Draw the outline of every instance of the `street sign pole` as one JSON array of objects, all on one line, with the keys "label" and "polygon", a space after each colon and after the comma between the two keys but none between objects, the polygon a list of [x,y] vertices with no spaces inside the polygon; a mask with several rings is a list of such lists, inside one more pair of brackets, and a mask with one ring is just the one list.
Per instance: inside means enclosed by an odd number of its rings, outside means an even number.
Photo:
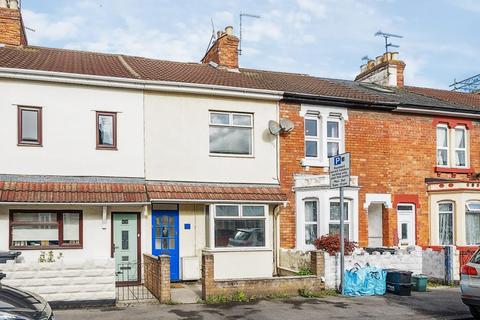
[{"label": "street sign pole", "polygon": [[344,292],[344,187],[340,187],[340,268],[341,272],[340,281],[340,292],[343,296]]},{"label": "street sign pole", "polygon": [[340,281],[339,292],[344,295],[344,253],[345,249],[344,246],[345,242],[344,225],[345,214],[344,209],[344,187],[350,186],[350,153],[345,153],[329,158],[329,165],[330,188],[339,188],[340,196],[340,209],[340,228],[339,232],[340,240]]}]

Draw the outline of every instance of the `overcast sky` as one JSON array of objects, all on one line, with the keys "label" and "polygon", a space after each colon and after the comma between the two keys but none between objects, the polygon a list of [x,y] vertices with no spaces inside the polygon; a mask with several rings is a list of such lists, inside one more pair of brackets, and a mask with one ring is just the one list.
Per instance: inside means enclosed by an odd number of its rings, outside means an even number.
[{"label": "overcast sky", "polygon": [[478,32],[478,22],[480,18],[480,0],[189,0],[22,0],[25,24],[36,32],[27,31],[30,44],[54,47],[120,53],[179,61],[198,62],[204,54],[212,32],[211,18],[217,30],[231,24],[238,35],[240,12],[261,15],[261,19],[244,19],[243,42],[243,54],[240,60],[241,67],[304,73],[322,77],[353,79],[357,73],[362,62],[361,58],[366,55],[372,58],[383,53],[383,38],[374,37],[374,33],[379,30],[402,35],[404,39],[393,39],[394,43],[400,45],[400,56],[406,63],[405,77],[407,85],[447,88],[454,78],[458,80],[480,73],[480,44]]}]

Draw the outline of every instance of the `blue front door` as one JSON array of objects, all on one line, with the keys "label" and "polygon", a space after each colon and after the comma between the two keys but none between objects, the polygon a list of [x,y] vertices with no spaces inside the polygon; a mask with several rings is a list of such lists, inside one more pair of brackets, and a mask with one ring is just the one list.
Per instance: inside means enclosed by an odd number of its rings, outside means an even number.
[{"label": "blue front door", "polygon": [[152,254],[157,256],[162,255],[170,255],[170,260],[171,280],[175,281],[179,280],[179,215],[178,211],[172,210],[154,210],[152,216]]}]

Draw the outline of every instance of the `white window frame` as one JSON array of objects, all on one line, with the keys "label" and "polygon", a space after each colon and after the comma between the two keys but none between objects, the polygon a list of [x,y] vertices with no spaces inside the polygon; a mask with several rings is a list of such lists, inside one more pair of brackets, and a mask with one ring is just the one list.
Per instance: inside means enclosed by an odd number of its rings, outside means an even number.
[{"label": "white window frame", "polygon": [[[449,127],[445,124],[438,124],[436,127],[436,166],[441,167],[450,167],[450,162],[451,157],[450,152],[450,131]],[[438,144],[438,130],[439,128],[446,129],[446,147],[440,147]],[[445,165],[440,165],[438,161],[438,151],[446,151],[447,155],[447,164]]]},{"label": "white window frame", "polygon": [[[321,139],[322,133],[321,135],[322,129],[322,122],[321,117],[311,115],[307,115],[304,119],[304,124],[305,128],[304,132],[305,142],[304,141],[305,149],[305,158],[308,159],[321,160],[322,156],[322,143]],[[307,120],[312,120],[316,122],[316,127],[317,135],[315,136],[307,136],[305,130],[306,132],[306,124]],[[307,145],[307,141],[311,142],[315,142],[317,146],[317,155],[314,157],[307,157],[306,152]]]},{"label": "white window frame", "polygon": [[[330,216],[331,204],[332,203],[340,203],[340,199],[336,197],[329,199],[328,207],[329,209],[327,214],[328,216],[328,223],[327,227],[328,233],[326,234],[330,234],[330,224],[335,224],[339,225],[340,224],[340,220],[331,220]],[[350,199],[344,199],[344,204],[347,203],[348,217],[348,219],[344,220],[344,224],[349,226],[348,231],[349,229],[349,233],[348,237],[349,241],[352,241],[352,237],[353,233],[350,224],[351,217],[352,211],[351,206]]]},{"label": "white window frame", "polygon": [[[303,222],[304,220],[303,231],[304,236],[303,243],[304,245],[309,246],[313,244],[307,244],[306,242],[305,227],[308,225],[315,225],[317,230],[317,238],[321,233],[320,227],[321,223],[320,204],[318,198],[307,198],[303,200],[303,209],[304,207],[303,214]],[[305,207],[307,202],[315,202],[317,207],[317,220],[316,222],[306,221],[306,214]]]},{"label": "white window frame", "polygon": [[[469,155],[468,148],[469,142],[468,135],[468,131],[466,127],[462,125],[460,125],[453,128],[451,129],[453,137],[452,138],[452,154],[453,152],[451,159],[452,167],[457,168],[469,168]],[[463,148],[457,148],[456,145],[456,130],[463,130],[464,134],[465,143],[465,147]],[[456,155],[457,151],[464,151],[465,153],[465,166],[457,166],[456,163]]]},{"label": "white window frame", "polygon": [[455,210],[456,210],[454,201],[446,200],[441,201],[437,202],[437,213],[438,217],[437,230],[438,238],[437,240],[439,245],[443,245],[440,240],[440,213],[442,212],[447,213],[447,211],[443,211],[440,211],[440,205],[443,204],[451,204],[452,206],[452,211],[448,211],[449,212],[451,213],[452,225],[452,245],[454,245],[456,241],[455,237],[456,233],[455,214]]},{"label": "white window frame", "polygon": [[[254,113],[244,112],[233,112],[227,111],[209,110],[208,117],[209,115],[209,127],[223,127],[250,128],[251,150],[250,154],[238,154],[220,153],[210,152],[210,143],[209,141],[208,148],[209,156],[216,157],[237,157],[254,158]],[[237,125],[233,124],[233,115],[247,116],[246,115],[250,116],[251,120],[251,125]],[[212,123],[212,114],[221,114],[229,116],[229,124],[220,124]],[[210,139],[210,132],[209,137]]]},{"label": "white window frame", "polygon": [[[335,142],[339,142],[339,153],[345,153],[345,121],[348,121],[348,113],[346,108],[332,107],[313,105],[301,105],[300,115],[306,119],[316,119],[318,122],[317,129],[318,127],[318,137],[306,137],[304,132],[304,146],[306,146],[306,141],[313,141],[313,138],[318,139],[318,153],[317,157],[307,157],[305,148],[303,158],[301,162],[302,166],[323,167],[328,167],[328,154],[327,145],[328,141]],[[333,138],[331,139],[327,137],[327,121],[334,121],[339,123],[339,138]]]},{"label": "white window frame", "polygon": [[466,223],[467,219],[466,218],[468,213],[470,212],[476,214],[480,214],[480,208],[471,208],[470,205],[473,204],[480,204],[480,201],[476,200],[470,200],[465,202],[465,225],[464,223],[465,229],[464,233],[465,235],[465,244],[468,246],[477,246],[477,244],[471,244],[467,243],[467,232]]},{"label": "white window frame", "polygon": [[[216,203],[209,206],[210,211],[209,214],[210,234],[208,238],[209,240],[208,247],[216,251],[262,251],[271,247],[270,238],[269,227],[270,221],[269,204],[247,203],[236,204],[234,203]],[[265,230],[265,245],[256,247],[215,247],[215,220],[264,220]],[[217,216],[216,211],[217,206],[234,206],[239,208],[239,216]],[[243,206],[255,206],[264,208],[264,216],[243,216]]]},{"label": "white window frame", "polygon": [[[343,121],[339,118],[328,117],[326,123],[326,129],[327,127],[325,138],[326,136],[326,142],[325,144],[327,149],[326,153],[327,159],[328,157],[328,144],[329,142],[338,143],[339,147],[339,153],[343,153],[344,151],[342,147],[343,135]],[[328,136],[328,122],[338,123],[338,136],[337,138]]]}]

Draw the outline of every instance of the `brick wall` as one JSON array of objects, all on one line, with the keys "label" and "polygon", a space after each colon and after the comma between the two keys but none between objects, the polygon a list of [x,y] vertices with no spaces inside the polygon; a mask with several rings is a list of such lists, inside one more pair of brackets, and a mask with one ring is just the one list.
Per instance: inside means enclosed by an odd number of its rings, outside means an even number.
[{"label": "brick wall", "polygon": [[149,254],[143,254],[144,262],[144,284],[147,289],[162,303],[167,303],[171,301],[170,271],[170,257],[166,255],[157,256],[153,256]]},{"label": "brick wall", "polygon": [[[365,247],[368,243],[368,222],[367,211],[363,207],[366,193],[387,193],[392,195],[393,202],[401,202],[416,203],[416,241],[418,245],[429,245],[428,197],[426,191],[425,178],[446,177],[467,178],[467,174],[437,174],[434,169],[436,162],[436,130],[433,117],[429,116],[355,109],[348,109],[349,120],[345,124],[345,150],[351,153],[351,174],[359,177],[359,244]],[[281,227],[280,234],[281,248],[293,248],[295,244],[295,195],[292,189],[294,184],[293,175],[298,173],[319,174],[324,173],[324,168],[311,168],[307,171],[300,162],[304,155],[304,122],[299,113],[300,104],[280,102],[280,117],[292,120],[295,124],[295,130],[280,137],[280,165],[281,187],[288,197],[288,205],[280,211]],[[383,218],[384,245],[394,245],[397,232],[397,224],[396,209],[384,209]],[[478,168],[480,164],[480,147],[480,125],[474,121],[470,134],[471,167]]]},{"label": "brick wall", "polygon": [[0,8],[0,43],[2,44],[15,46],[26,45],[27,42],[20,12],[21,11],[13,9],[5,8]]},{"label": "brick wall", "polygon": [[317,292],[324,289],[324,285],[321,278],[324,276],[324,257],[323,252],[315,251],[310,253],[312,276],[298,276],[276,277],[253,279],[215,280],[214,269],[214,255],[205,251],[202,256],[202,299],[207,299],[208,297],[221,296],[229,297],[240,291],[248,296],[261,297],[275,295],[298,295],[299,289],[305,289],[313,292]]},{"label": "brick wall", "polygon": [[202,60],[203,63],[208,63],[211,61],[217,64],[221,67],[224,67],[230,69],[237,69],[239,65],[238,64],[238,47],[239,39],[232,35],[224,34],[219,37],[212,47],[210,49]]}]

